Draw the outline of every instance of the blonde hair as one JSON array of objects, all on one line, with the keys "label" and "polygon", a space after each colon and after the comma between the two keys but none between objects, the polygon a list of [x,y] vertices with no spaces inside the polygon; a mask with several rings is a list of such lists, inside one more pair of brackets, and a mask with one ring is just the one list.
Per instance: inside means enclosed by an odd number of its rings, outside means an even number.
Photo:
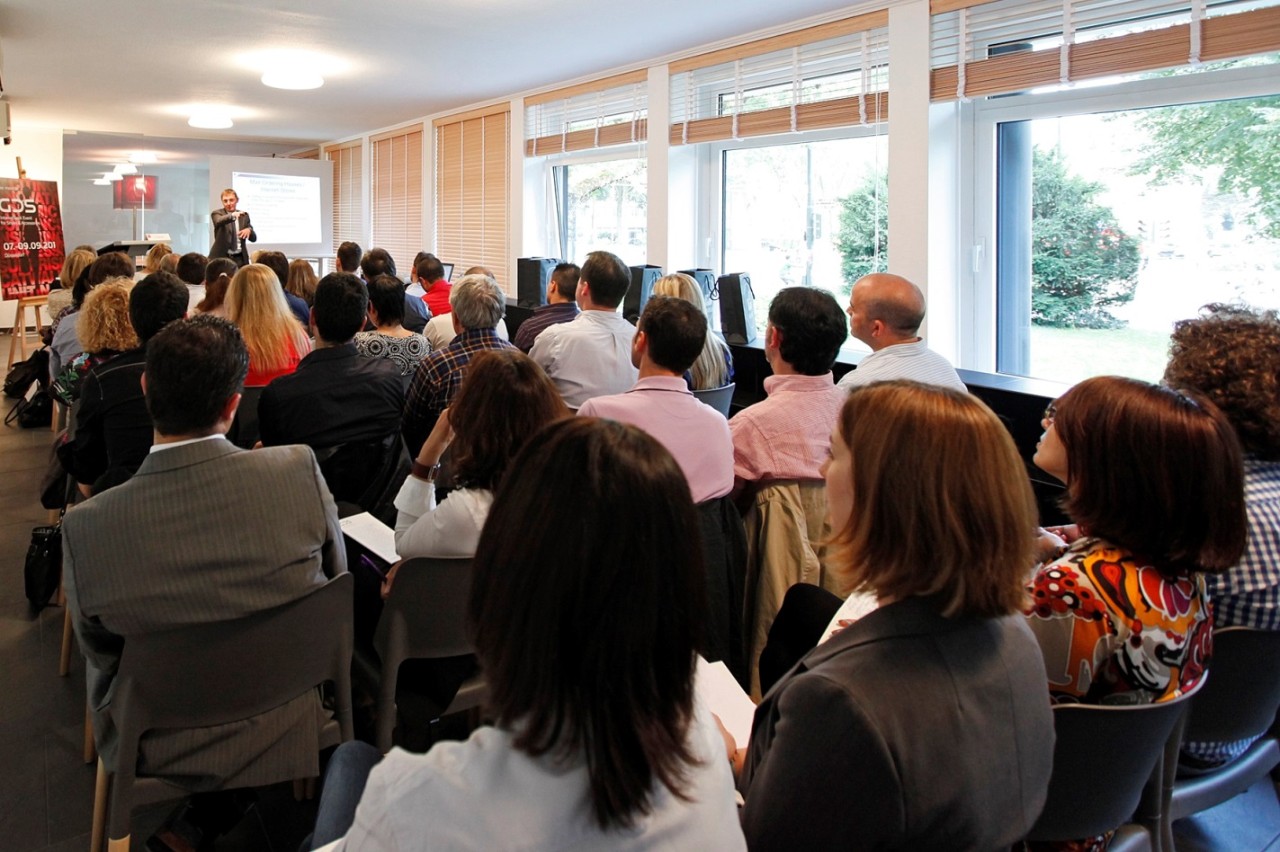
[{"label": "blonde hair", "polygon": [[82,272],[97,258],[94,252],[82,249],[76,249],[67,255],[61,268],[59,279],[64,289],[70,292]]},{"label": "blonde hair", "polygon": [[[693,389],[702,390],[723,387],[730,379],[724,345],[708,325],[708,330],[703,348],[691,368]],[[699,285],[692,277],[684,273],[673,273],[660,277],[654,284],[653,295],[672,297],[691,303],[705,314],[706,310]]]},{"label": "blonde hair", "polygon": [[318,283],[318,278],[309,260],[299,258],[290,262],[288,268],[288,280],[285,284],[285,289],[292,294],[303,299],[309,306],[313,304],[315,291]]},{"label": "blonde hair", "polygon": [[85,352],[93,354],[105,352],[123,352],[141,346],[130,319],[129,304],[133,281],[122,276],[105,281],[87,295],[76,321],[77,335]]},{"label": "blonde hair", "polygon": [[146,253],[144,264],[144,273],[149,274],[156,272],[161,271],[161,264],[164,259],[173,253],[172,248],[166,243],[157,243]]},{"label": "blonde hair", "polygon": [[995,414],[976,397],[952,389],[906,381],[878,382],[854,390],[840,412],[836,429],[851,453],[853,509],[846,525],[832,534],[836,562],[848,586],[894,599],[917,595],[940,595],[944,615],[998,616],[1022,611],[1027,602],[1024,582],[1033,563],[1033,542],[1037,513],[1026,469],[1009,433]]},{"label": "blonde hair", "polygon": [[229,285],[224,302],[228,318],[239,327],[249,352],[252,369],[259,371],[281,370],[298,357],[310,351],[310,345],[307,335],[298,321],[290,312],[280,283],[271,269],[261,264],[249,264],[236,272]]}]

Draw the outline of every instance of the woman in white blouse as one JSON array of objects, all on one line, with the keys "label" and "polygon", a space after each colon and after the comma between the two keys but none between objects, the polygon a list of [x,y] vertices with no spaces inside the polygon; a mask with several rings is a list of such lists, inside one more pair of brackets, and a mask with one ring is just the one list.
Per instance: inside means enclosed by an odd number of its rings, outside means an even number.
[{"label": "woman in white blouse", "polygon": [[[470,359],[467,375],[452,406],[442,413],[415,460],[411,473],[394,501],[398,512],[395,528],[396,549],[400,557],[472,557],[493,498],[493,489],[527,439],[546,424],[569,413],[553,383],[533,360],[514,349],[481,351]],[[455,490],[437,505],[435,479],[444,450],[449,447]],[[393,567],[384,586],[384,596],[389,589],[396,571]]]}]

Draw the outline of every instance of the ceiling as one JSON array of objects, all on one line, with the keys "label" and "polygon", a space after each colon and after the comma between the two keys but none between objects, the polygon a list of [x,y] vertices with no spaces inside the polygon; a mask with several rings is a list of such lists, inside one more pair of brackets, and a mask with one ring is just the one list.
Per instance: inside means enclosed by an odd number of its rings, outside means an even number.
[{"label": "ceiling", "polygon": [[[92,132],[78,145],[68,136],[67,159],[109,159],[123,150],[155,150],[179,160],[210,153],[208,145],[177,142],[180,138],[250,142],[265,154],[348,137],[412,119],[600,73],[840,9],[848,0],[728,0],[619,2],[615,0],[364,0],[273,0],[252,4],[230,0],[132,0],[127,4],[104,4],[95,0],[5,0],[0,6],[0,80],[16,126],[31,125]],[[267,62],[282,51],[295,53],[294,64],[312,67],[326,78],[320,89],[297,92],[267,88],[259,80]],[[235,124],[229,130],[197,130],[186,123],[192,111],[203,104],[226,107]],[[118,134],[118,147],[104,134]]]}]

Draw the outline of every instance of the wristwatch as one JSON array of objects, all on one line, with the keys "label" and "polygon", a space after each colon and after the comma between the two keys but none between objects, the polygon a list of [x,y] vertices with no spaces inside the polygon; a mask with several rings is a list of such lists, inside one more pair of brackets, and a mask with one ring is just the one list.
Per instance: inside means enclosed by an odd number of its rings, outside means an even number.
[{"label": "wristwatch", "polygon": [[440,462],[430,465],[426,465],[414,459],[411,468],[411,475],[424,480],[429,483],[434,483],[441,466]]}]

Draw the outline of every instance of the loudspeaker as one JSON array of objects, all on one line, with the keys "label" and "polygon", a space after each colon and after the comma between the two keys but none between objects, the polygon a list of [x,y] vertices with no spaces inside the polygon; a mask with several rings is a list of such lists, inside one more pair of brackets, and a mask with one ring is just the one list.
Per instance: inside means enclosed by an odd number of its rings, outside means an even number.
[{"label": "loudspeaker", "polygon": [[560,261],[554,258],[529,257],[531,258],[517,258],[517,303],[520,307],[534,308],[547,304],[547,290],[554,268]]},{"label": "loudspeaker", "polygon": [[624,299],[623,308],[623,315],[634,324],[642,313],[645,305],[651,296],[654,284],[664,274],[661,266],[645,265],[631,267],[631,284]]},{"label": "loudspeaker", "polygon": [[718,277],[716,284],[719,296],[722,333],[729,344],[750,344],[756,339],[756,326],[754,312],[754,294],[751,288],[749,275],[745,273],[730,273]]}]

